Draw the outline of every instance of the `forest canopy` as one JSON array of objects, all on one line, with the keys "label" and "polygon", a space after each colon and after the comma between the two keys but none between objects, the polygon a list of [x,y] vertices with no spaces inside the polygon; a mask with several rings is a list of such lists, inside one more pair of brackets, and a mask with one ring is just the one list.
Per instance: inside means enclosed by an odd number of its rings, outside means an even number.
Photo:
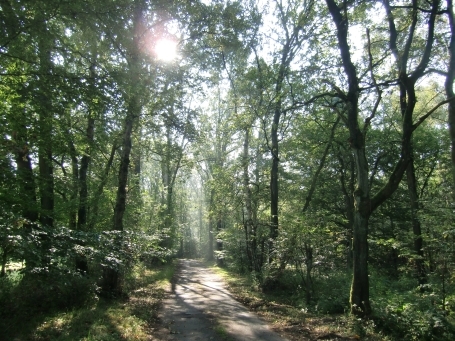
[{"label": "forest canopy", "polygon": [[56,279],[76,286],[82,278],[96,295],[114,296],[122,294],[122,281],[136,262],[161,262],[176,257],[203,257],[240,272],[249,273],[263,291],[275,291],[290,287],[302,297],[298,304],[327,313],[349,312],[358,317],[382,316],[384,324],[424,322],[430,325],[413,339],[424,339],[424,335],[448,335],[455,299],[454,207],[455,193],[455,23],[452,0],[351,0],[196,1],[142,0],[0,0],[0,207],[0,233],[1,277],[18,270],[23,281]]}]

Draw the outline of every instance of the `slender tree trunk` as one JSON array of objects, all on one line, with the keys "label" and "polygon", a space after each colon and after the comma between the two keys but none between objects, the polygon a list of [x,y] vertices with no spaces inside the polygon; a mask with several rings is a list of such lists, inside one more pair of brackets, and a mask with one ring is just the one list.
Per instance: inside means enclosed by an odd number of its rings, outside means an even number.
[{"label": "slender tree trunk", "polygon": [[40,102],[36,102],[39,119],[39,134],[38,153],[39,175],[39,187],[41,207],[40,221],[43,226],[52,228],[54,221],[53,215],[54,205],[54,186],[53,171],[52,148],[53,120],[51,97],[52,92],[49,78],[52,68],[51,54],[52,44],[44,18],[40,18],[39,21],[40,34],[38,42],[40,69],[40,88],[38,94]]},{"label": "slender tree trunk", "polygon": [[[25,236],[28,237],[32,231],[32,228],[35,227],[38,220],[38,207],[36,193],[36,188],[30,155],[29,154],[27,142],[25,140],[25,127],[20,126],[17,131],[14,131],[12,135],[14,140],[14,153],[16,165],[16,172],[18,185],[18,189],[21,194],[22,201],[21,204],[21,208],[23,216],[27,221],[24,226],[26,231]],[[39,266],[39,259],[32,249],[27,248],[24,257],[27,270]]]},{"label": "slender tree trunk", "polygon": [[310,305],[312,300],[313,294],[313,283],[312,279],[313,259],[313,247],[305,242],[304,249],[305,247],[305,256],[306,274],[306,278],[305,282],[306,288],[306,301],[307,305]]},{"label": "slender tree trunk", "polygon": [[[341,118],[338,116],[336,120],[331,129],[329,139],[325,148],[319,165],[312,179],[305,201],[302,211],[303,215],[308,209],[313,195],[315,191],[319,176],[323,168],[334,138],[335,132]],[[305,242],[304,246],[305,254],[306,278],[305,282],[306,286],[306,301],[309,305],[312,299],[313,289],[312,282],[313,256],[313,248],[311,243]],[[295,236],[292,236],[292,244],[295,248],[296,239]],[[284,269],[285,265],[281,267]]]},{"label": "slender tree trunk", "polygon": [[[354,201],[353,195],[355,188],[355,163],[352,154],[349,154],[349,161],[347,166],[344,161],[340,150],[338,150],[338,157],[340,164],[340,183],[341,183],[344,200],[344,204],[346,213],[347,223],[344,225],[346,229],[346,235],[347,255],[346,260],[347,268],[352,270],[353,264],[352,239],[354,220]],[[346,179],[348,176],[344,170],[349,170],[349,179]]]},{"label": "slender tree trunk", "polygon": [[[93,113],[89,112],[89,115],[86,132],[86,138],[87,146],[82,157],[79,172],[79,177],[76,179],[78,184],[79,194],[79,203],[77,213],[77,230],[82,231],[87,231],[87,219],[88,197],[88,193],[87,174],[89,165],[91,161],[91,147],[93,143],[94,133],[94,122]],[[76,270],[83,274],[88,274],[88,262],[84,254],[77,254],[75,264]]]},{"label": "slender tree trunk", "polygon": [[113,145],[112,145],[109,158],[105,166],[102,178],[94,194],[93,204],[91,207],[90,213],[88,221],[89,221],[89,225],[87,229],[90,231],[94,229],[96,224],[98,215],[99,207],[99,202],[102,196],[104,188],[109,178],[109,174],[114,160],[116,150],[118,147],[115,141]]},{"label": "slender tree trunk", "polygon": [[217,232],[216,249],[218,252],[217,259],[216,259],[218,267],[224,267],[225,263],[224,260],[224,256],[222,256],[220,252],[222,252],[224,249],[223,243],[223,239],[219,238],[219,235],[220,233],[223,229],[223,221],[220,215],[217,220]]},{"label": "slender tree trunk", "polygon": [[[13,137],[15,145],[14,152],[17,169],[17,177],[19,186],[19,190],[22,195],[23,200],[22,209],[23,215],[28,221],[27,227],[37,222],[38,217],[37,206],[36,188],[31,159],[28,150],[28,146],[20,131],[13,132]],[[20,130],[25,129],[25,127],[21,127]]]},{"label": "slender tree trunk", "polygon": [[[132,144],[132,135],[135,122],[139,116],[141,110],[139,84],[140,63],[139,54],[139,41],[141,34],[135,30],[133,41],[133,46],[130,52],[130,77],[131,84],[130,97],[127,106],[127,110],[123,130],[122,150],[118,176],[118,183],[115,208],[114,209],[113,226],[112,230],[120,232],[124,230],[123,219],[126,207],[127,189],[130,159]],[[121,291],[119,274],[119,268],[104,268],[102,290],[107,293],[118,293]],[[136,0],[134,18],[134,23],[136,28],[141,26],[143,18],[143,8],[145,4],[143,0]],[[120,240],[116,240],[115,243],[120,243]]]},{"label": "slender tree trunk", "polygon": [[245,130],[244,146],[243,157],[243,182],[244,200],[245,208],[244,221],[246,242],[247,254],[249,262],[249,269],[252,270],[257,268],[256,259],[257,250],[256,249],[256,237],[254,229],[253,217],[252,200],[252,194],[250,186],[249,167],[249,144],[250,128],[246,127]]},{"label": "slender tree trunk", "polygon": [[274,243],[278,236],[279,220],[279,147],[278,134],[282,108],[282,88],[286,73],[287,73],[288,57],[290,47],[288,42],[284,48],[279,72],[277,81],[275,85],[275,94],[276,100],[275,104],[271,130],[271,146],[270,146],[272,158],[272,163],[270,175],[270,218],[269,261],[270,262],[275,258],[273,254],[275,248]]},{"label": "slender tree trunk", "polygon": [[[89,106],[88,118],[87,123],[86,134],[85,138],[86,138],[87,147],[85,149],[84,154],[81,159],[80,171],[79,180],[79,200],[78,219],[78,223],[77,228],[80,230],[86,230],[87,219],[88,199],[88,189],[87,176],[88,170],[91,160],[91,149],[94,141],[95,123],[94,113],[97,109]],[[90,68],[91,79],[93,84],[91,86],[92,91],[95,91],[95,84],[96,74],[94,69],[96,61],[94,59],[96,55],[92,57],[92,64]]]},{"label": "slender tree trunk", "polygon": [[214,254],[213,243],[214,245],[213,230],[213,211],[212,213],[214,202],[214,197],[215,193],[213,188],[210,193],[209,210],[209,214],[208,235],[208,247],[207,260],[211,262],[214,258]]},{"label": "slender tree trunk", "polygon": [[[252,215],[253,227],[252,231],[254,234],[252,241],[252,249],[257,250],[257,252],[254,256],[256,260],[256,266],[255,271],[259,273],[264,263],[264,248],[262,247],[260,253],[257,246],[261,243],[258,239],[258,220],[259,198],[260,197],[257,195],[252,196],[252,197]],[[254,173],[255,177],[255,181],[258,185],[261,181],[260,170],[262,169],[263,163],[263,156],[262,151],[259,145],[256,150],[256,156]],[[260,130],[258,139],[260,142],[262,135],[261,130]],[[259,191],[257,188],[257,192]]]},{"label": "slender tree trunk", "polygon": [[[447,0],[448,15],[449,21],[450,31],[449,56],[449,60],[447,74],[445,82],[445,87],[446,95],[447,99],[455,97],[453,85],[455,78],[455,20],[453,4],[453,0]],[[455,202],[455,101],[451,100],[448,104],[448,121],[449,131],[451,142],[451,158],[452,162],[453,192],[453,197]]]},{"label": "slender tree trunk", "polygon": [[9,251],[9,249],[8,247],[4,247],[2,251],[1,268],[0,277],[4,277],[6,274],[6,269],[7,259]]},{"label": "slender tree trunk", "polygon": [[202,238],[204,229],[203,228],[203,216],[202,212],[203,206],[203,202],[202,197],[203,193],[202,188],[202,182],[201,184],[201,190],[199,196],[198,214],[199,230],[199,244],[202,245]]},{"label": "slender tree trunk", "polygon": [[410,198],[411,216],[412,226],[413,230],[414,240],[413,244],[416,255],[415,263],[418,282],[421,286],[427,283],[426,273],[424,265],[423,240],[421,229],[421,224],[418,216],[419,206],[419,199],[417,191],[417,182],[415,173],[415,169],[413,160],[412,159],[407,168],[406,175],[407,173],[407,180],[408,190]]},{"label": "slender tree trunk", "polygon": [[77,206],[74,205],[77,199],[79,184],[78,185],[79,177],[79,165],[76,153],[76,149],[70,135],[69,131],[67,132],[68,138],[68,142],[70,151],[72,171],[72,184],[70,194],[70,203],[69,222],[69,226],[71,230],[75,230],[77,225]]},{"label": "slender tree trunk", "polygon": [[[270,211],[271,217],[270,236],[271,242],[275,241],[278,236],[278,230],[279,222],[278,211],[279,189],[278,179],[279,169],[279,160],[278,131],[278,127],[281,113],[280,110],[282,108],[277,108],[274,115],[271,132],[271,142],[272,162],[270,184],[270,190],[271,202]],[[273,246],[271,243],[271,250],[273,250]]]}]

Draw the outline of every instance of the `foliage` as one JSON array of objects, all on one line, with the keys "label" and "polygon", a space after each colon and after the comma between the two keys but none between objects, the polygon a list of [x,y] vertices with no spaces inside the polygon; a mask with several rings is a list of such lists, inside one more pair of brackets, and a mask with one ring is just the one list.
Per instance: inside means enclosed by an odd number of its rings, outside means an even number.
[{"label": "foliage", "polygon": [[136,263],[125,276],[124,290],[129,297],[115,300],[95,299],[93,287],[90,294],[89,286],[93,283],[83,276],[74,275],[71,282],[69,275],[59,277],[54,274],[52,284],[41,277],[25,278],[27,285],[21,280],[22,276],[17,272],[10,273],[7,277],[1,279],[0,290],[2,337],[6,339],[24,338],[28,340],[39,340],[48,339],[65,341],[74,340],[147,340],[149,336],[148,331],[150,326],[154,325],[160,302],[169,286],[176,265],[172,262],[152,269],[142,263]]},{"label": "foliage", "polygon": [[374,303],[376,312],[373,318],[377,328],[397,339],[408,340],[450,340],[454,338],[455,334],[455,327],[453,319],[448,315],[446,311],[440,309],[441,295],[435,289],[436,283],[428,285],[423,293],[416,286],[411,290],[406,290],[411,282],[416,285],[415,281],[404,277],[397,282],[378,277],[374,283],[373,290],[382,292],[380,295],[375,295]]},{"label": "foliage", "polygon": [[[12,297],[22,297],[25,306],[36,296],[50,309],[85,305],[99,293],[100,277],[111,269],[120,293],[130,291],[129,284],[138,260],[157,265],[178,256],[213,258],[234,270],[251,276],[251,287],[279,295],[289,293],[304,310],[321,313],[343,313],[349,304],[363,305],[368,315],[369,287],[378,327],[391,335],[405,337],[404,330],[414,330],[409,339],[444,338],[452,333],[450,322],[455,294],[453,226],[454,164],[450,157],[451,139],[446,121],[453,74],[446,71],[448,39],[454,36],[450,1],[409,1],[409,5],[397,6],[396,1],[272,1],[265,9],[259,1],[56,1],[38,2],[19,0],[1,2],[0,24],[0,253],[3,270],[1,302],[15,310]],[[171,61],[158,60],[155,49],[160,38],[177,41],[178,56]],[[12,261],[25,265],[20,274],[6,270]],[[352,319],[353,328],[368,330],[374,327]],[[47,293],[55,291],[53,302]]]}]

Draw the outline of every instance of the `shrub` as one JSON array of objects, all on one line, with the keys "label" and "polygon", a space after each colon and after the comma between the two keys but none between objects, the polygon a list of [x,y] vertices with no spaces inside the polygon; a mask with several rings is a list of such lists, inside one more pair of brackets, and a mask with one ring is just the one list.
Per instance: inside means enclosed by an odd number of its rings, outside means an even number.
[{"label": "shrub", "polygon": [[455,340],[455,328],[448,320],[444,311],[442,311],[437,303],[441,301],[437,294],[433,293],[429,288],[427,292],[421,293],[417,285],[415,289],[404,292],[395,291],[392,287],[381,295],[374,295],[372,302],[374,305],[374,314],[373,318],[377,326],[384,332],[400,340],[423,340],[427,341],[434,340]]}]

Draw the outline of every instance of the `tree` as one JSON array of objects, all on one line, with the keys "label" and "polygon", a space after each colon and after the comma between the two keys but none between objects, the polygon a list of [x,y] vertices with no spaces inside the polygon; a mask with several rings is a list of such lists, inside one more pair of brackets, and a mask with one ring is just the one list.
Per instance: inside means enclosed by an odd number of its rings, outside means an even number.
[{"label": "tree", "polygon": [[[390,3],[386,0],[383,3],[389,26],[389,48],[396,61],[397,69],[396,73],[400,91],[400,104],[402,116],[402,131],[401,154],[385,186],[372,197],[370,193],[368,173],[368,163],[365,152],[365,134],[368,126],[375,115],[382,96],[382,92],[375,79],[374,70],[370,67],[372,85],[377,91],[377,103],[366,120],[363,129],[359,123],[359,98],[361,91],[357,68],[353,62],[349,47],[348,38],[349,23],[348,18],[348,9],[345,3],[340,6],[333,0],[327,0],[327,6],[335,24],[338,44],[342,63],[348,82],[348,91],[340,96],[345,106],[346,114],[346,122],[350,135],[349,141],[356,163],[356,187],[354,195],[353,258],[353,280],[351,290],[351,312],[362,316],[371,314],[371,308],[369,300],[368,263],[368,221],[371,213],[393,194],[412,161],[412,133],[429,114],[423,116],[414,124],[413,115],[416,102],[416,81],[423,77],[431,58],[434,39],[435,21],[439,11],[439,1],[433,1],[428,4],[429,8],[423,14],[428,13],[427,36],[425,47],[418,63],[412,71],[408,71],[410,53],[418,21],[418,14],[421,10],[415,0],[409,8],[411,24],[407,38],[402,46],[397,44],[398,32]],[[373,65],[371,51],[371,44],[369,52],[370,65]]]},{"label": "tree", "polygon": [[270,236],[271,240],[276,239],[278,235],[279,219],[279,207],[278,203],[279,197],[278,191],[279,161],[279,139],[280,121],[283,114],[283,105],[286,97],[284,86],[290,71],[290,66],[296,56],[299,52],[306,38],[310,31],[304,24],[311,20],[312,13],[313,1],[306,1],[302,3],[289,3],[286,8],[281,1],[275,1],[278,20],[283,31],[283,36],[280,49],[279,64],[276,65],[277,71],[274,77],[274,90],[270,105],[273,112],[273,117],[271,125],[270,142],[269,146],[272,158],[272,163],[270,175],[270,193],[271,197],[270,206],[271,221]]}]

